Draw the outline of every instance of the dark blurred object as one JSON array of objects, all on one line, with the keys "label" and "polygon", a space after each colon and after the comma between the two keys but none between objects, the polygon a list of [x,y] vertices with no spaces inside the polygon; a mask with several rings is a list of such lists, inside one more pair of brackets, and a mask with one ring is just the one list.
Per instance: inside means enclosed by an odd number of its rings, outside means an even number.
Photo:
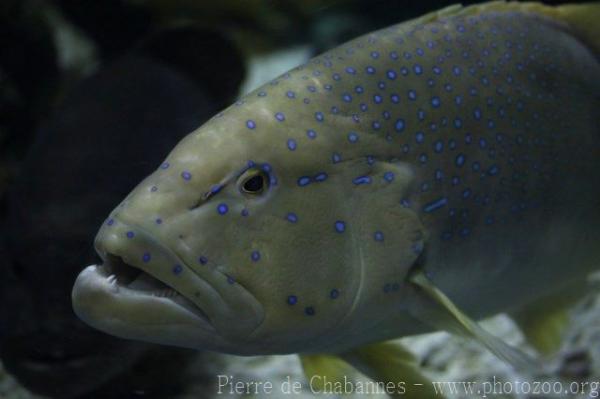
[{"label": "dark blurred object", "polygon": [[45,18],[39,0],[1,0],[0,5],[0,194],[14,171],[17,162],[23,155],[32,137],[31,133],[37,121],[46,115],[50,108],[51,100],[57,85],[58,72],[56,49],[54,45],[52,32]]},{"label": "dark blurred object", "polygon": [[[40,129],[20,171],[20,175],[8,192],[6,220],[3,230],[5,237],[5,250],[0,259],[0,354],[7,370],[29,389],[37,393],[60,398],[89,397],[135,397],[137,393],[147,398],[171,397],[183,385],[181,369],[196,352],[121,340],[93,330],[78,320],[72,312],[70,294],[74,278],[84,266],[98,261],[92,246],[94,235],[106,216],[142,178],[154,169],[182,137],[196,128],[237,95],[236,83],[241,82],[244,72],[241,59],[226,39],[213,33],[186,27],[187,41],[169,42],[170,32],[154,36],[128,55],[117,60],[73,88],[51,119]],[[219,91],[213,90],[213,81],[231,81]],[[202,42],[202,52],[185,47]],[[189,69],[190,65],[204,65],[201,70]],[[163,49],[168,49],[168,56],[161,56]]]}]

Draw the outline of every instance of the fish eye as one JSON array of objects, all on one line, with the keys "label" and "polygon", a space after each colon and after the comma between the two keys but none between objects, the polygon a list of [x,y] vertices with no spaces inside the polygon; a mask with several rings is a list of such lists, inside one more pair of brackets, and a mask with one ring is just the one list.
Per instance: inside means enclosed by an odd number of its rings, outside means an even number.
[{"label": "fish eye", "polygon": [[268,187],[268,183],[269,179],[265,172],[261,170],[249,170],[241,176],[239,180],[239,184],[241,192],[248,194],[256,195],[261,194],[266,191]]}]

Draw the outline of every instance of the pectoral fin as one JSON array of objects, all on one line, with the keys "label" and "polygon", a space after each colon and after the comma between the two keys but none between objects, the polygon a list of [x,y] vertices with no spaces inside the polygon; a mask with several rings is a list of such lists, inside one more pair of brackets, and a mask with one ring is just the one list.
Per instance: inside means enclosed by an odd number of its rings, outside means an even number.
[{"label": "pectoral fin", "polygon": [[340,384],[344,384],[344,377],[351,379],[357,374],[353,367],[339,357],[334,355],[324,354],[317,354],[315,355],[300,355],[301,362],[305,375],[311,386],[311,389],[316,392],[323,392],[326,390],[324,384],[327,381],[334,385]]},{"label": "pectoral fin", "polygon": [[414,356],[400,344],[395,342],[382,342],[361,347],[343,355],[346,360],[364,374],[376,381],[386,384],[391,388],[386,391],[393,396],[397,396],[409,399],[421,399],[437,397],[444,398],[438,394],[437,396],[429,379],[421,374]]},{"label": "pectoral fin", "polygon": [[521,330],[530,344],[543,355],[549,355],[557,351],[560,347],[564,331],[568,324],[569,319],[568,310],[589,291],[589,284],[585,281],[578,281],[565,288],[550,295],[545,296],[510,314]]},{"label": "pectoral fin", "polygon": [[410,307],[412,316],[433,327],[471,338],[478,341],[498,357],[512,365],[517,369],[528,371],[538,371],[543,369],[542,365],[530,356],[506,343],[500,339],[487,332],[465,314],[442,292],[432,283],[422,270],[417,270],[408,279],[416,288],[414,301]]}]

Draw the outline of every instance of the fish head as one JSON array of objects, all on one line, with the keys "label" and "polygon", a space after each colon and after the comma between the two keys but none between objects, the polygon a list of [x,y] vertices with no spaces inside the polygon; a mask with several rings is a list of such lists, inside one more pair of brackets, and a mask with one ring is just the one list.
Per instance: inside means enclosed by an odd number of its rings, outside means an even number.
[{"label": "fish head", "polygon": [[[399,204],[403,193],[410,185],[414,172],[382,151],[377,161],[367,151],[387,147],[383,138],[364,135],[360,150],[345,120],[338,121],[339,131],[320,135],[307,127],[301,113],[287,125],[280,122],[283,117],[252,105],[228,110],[182,140],[156,172],[149,176],[113,211],[96,236],[96,248],[105,264],[90,266],[81,273],[72,292],[75,312],[90,325],[112,334],[128,338],[238,354],[294,353],[324,350],[359,325],[376,324],[396,302],[385,296],[393,283],[395,291],[406,270],[417,256],[412,248],[423,238],[413,214]],[[300,129],[303,138],[287,139]]]}]

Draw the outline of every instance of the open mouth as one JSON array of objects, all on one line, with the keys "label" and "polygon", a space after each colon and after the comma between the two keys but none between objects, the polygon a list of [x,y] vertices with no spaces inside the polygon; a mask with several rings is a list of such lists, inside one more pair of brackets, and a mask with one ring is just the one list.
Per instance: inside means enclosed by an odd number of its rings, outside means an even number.
[{"label": "open mouth", "polygon": [[169,301],[181,307],[194,315],[209,325],[212,324],[207,314],[194,303],[183,295],[176,289],[139,268],[124,261],[122,257],[108,253],[104,258],[104,263],[96,266],[95,270],[98,275],[106,280],[113,290],[114,294],[126,297],[133,296],[146,296],[150,299]]}]

